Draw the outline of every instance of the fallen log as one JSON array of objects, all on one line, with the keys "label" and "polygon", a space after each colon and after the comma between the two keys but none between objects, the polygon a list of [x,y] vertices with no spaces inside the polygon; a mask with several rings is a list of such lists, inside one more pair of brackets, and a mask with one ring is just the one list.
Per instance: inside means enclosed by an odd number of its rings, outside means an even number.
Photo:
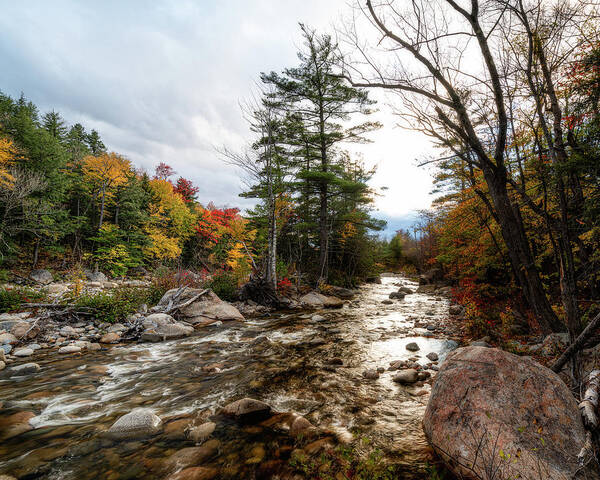
[{"label": "fallen log", "polygon": [[550,368],[555,372],[559,373],[572,356],[582,349],[587,341],[598,328],[600,328],[600,313],[593,318],[579,336],[575,340],[562,354],[554,363]]}]

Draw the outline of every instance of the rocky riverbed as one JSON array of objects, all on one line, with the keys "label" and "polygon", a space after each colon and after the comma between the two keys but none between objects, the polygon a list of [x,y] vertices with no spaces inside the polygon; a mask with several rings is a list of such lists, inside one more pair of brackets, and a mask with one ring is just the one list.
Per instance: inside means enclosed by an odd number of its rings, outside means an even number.
[{"label": "rocky riverbed", "polygon": [[[445,356],[456,347],[450,323],[446,324],[449,300],[436,290],[416,294],[418,285],[404,277],[387,275],[380,284],[363,285],[355,299],[346,301],[342,308],[294,312],[275,312],[242,321],[217,322],[200,328],[186,338],[156,343],[100,343],[78,344],[64,340],[68,351],[32,348],[24,357],[10,357],[11,362],[0,374],[0,473],[19,478],[81,479],[244,478],[303,478],[300,459],[317,458],[323,450],[340,444],[363,445],[362,439],[369,439],[369,449],[377,449],[408,478],[422,478],[432,457],[421,426],[432,380]],[[244,398],[256,399],[268,406],[268,410],[254,409],[261,415],[236,415],[241,405],[231,403]],[[77,335],[101,335],[93,326],[72,327]],[[402,287],[405,294],[388,298]]]}]

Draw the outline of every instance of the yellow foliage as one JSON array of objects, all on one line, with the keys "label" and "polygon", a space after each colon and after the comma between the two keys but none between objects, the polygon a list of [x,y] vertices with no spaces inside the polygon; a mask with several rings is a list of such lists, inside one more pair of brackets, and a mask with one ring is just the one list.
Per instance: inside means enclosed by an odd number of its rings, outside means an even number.
[{"label": "yellow foliage", "polygon": [[10,166],[14,163],[14,158],[16,151],[15,147],[11,140],[4,138],[0,138],[0,187],[10,188],[14,182],[14,178],[9,171]]},{"label": "yellow foliage", "polygon": [[169,237],[163,233],[159,229],[152,227],[148,227],[147,232],[150,241],[150,245],[144,248],[144,254],[148,257],[157,260],[175,259],[181,254],[182,250],[179,244],[179,238]]},{"label": "yellow foliage", "polygon": [[92,186],[93,190],[101,191],[108,197],[112,195],[112,190],[126,182],[132,170],[130,161],[113,152],[111,153],[106,153],[96,156],[88,155],[83,160],[83,174],[86,179]]}]

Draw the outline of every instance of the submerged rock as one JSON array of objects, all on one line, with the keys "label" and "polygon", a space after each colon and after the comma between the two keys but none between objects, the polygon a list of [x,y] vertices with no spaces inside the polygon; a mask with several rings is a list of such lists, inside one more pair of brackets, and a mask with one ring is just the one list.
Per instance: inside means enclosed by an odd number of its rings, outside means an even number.
[{"label": "submerged rock", "polygon": [[501,478],[538,478],[557,479],[578,478],[575,473],[598,480],[598,473],[581,471],[577,461],[577,456],[585,441],[585,434],[576,401],[570,391],[557,374],[527,357],[520,357],[495,348],[465,347],[452,352],[441,367],[434,384],[423,421],[424,430],[428,441],[459,477],[490,479],[488,472],[490,459],[497,459]]},{"label": "submerged rock", "polygon": [[42,368],[36,363],[26,363],[24,364],[18,365],[10,368],[10,373],[16,375],[22,375],[39,372]]},{"label": "submerged rock", "polygon": [[207,440],[212,434],[216,428],[216,424],[213,422],[206,422],[200,425],[190,428],[187,432],[187,437],[191,440],[195,442],[196,444],[200,444]]},{"label": "submerged rock", "polygon": [[129,413],[119,418],[110,428],[106,433],[109,438],[118,439],[137,439],[152,436],[158,434],[162,429],[162,420],[149,409],[145,408],[139,408],[133,410]]},{"label": "submerged rock", "polygon": [[141,338],[142,341],[155,342],[168,340],[186,337],[192,334],[194,330],[193,327],[177,322],[169,315],[162,313],[157,313],[147,316],[142,323],[145,329],[142,333]]}]

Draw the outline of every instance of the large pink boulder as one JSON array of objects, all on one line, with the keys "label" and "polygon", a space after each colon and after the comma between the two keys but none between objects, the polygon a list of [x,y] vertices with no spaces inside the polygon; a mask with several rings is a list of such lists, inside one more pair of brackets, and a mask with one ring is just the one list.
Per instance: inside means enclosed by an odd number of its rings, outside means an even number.
[{"label": "large pink boulder", "polygon": [[528,357],[520,357],[497,349],[473,346],[458,349],[451,353],[442,365],[434,383],[423,421],[423,427],[429,443],[460,478],[488,480],[506,478],[561,480],[576,478],[598,479],[598,473],[591,470],[584,472],[578,465],[577,456],[585,441],[585,434],[577,404],[570,390],[555,373]]}]

